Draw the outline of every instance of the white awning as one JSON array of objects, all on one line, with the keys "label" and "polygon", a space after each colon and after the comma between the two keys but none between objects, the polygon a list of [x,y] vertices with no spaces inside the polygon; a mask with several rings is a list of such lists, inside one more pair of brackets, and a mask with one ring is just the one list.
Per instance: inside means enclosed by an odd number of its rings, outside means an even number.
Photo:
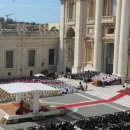
[{"label": "white awning", "polygon": [[42,91],[56,91],[60,89],[56,89],[47,85],[40,83],[29,83],[19,82],[17,83],[4,84],[0,84],[0,88],[6,91],[11,94],[14,93],[23,93],[27,92]]},{"label": "white awning", "polygon": [[36,74],[33,76],[38,77],[45,77],[47,75],[40,74]]}]

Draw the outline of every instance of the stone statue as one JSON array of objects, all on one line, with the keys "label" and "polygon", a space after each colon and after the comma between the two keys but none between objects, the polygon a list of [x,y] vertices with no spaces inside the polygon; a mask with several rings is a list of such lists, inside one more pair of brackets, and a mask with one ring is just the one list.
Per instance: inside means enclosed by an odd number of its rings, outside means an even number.
[{"label": "stone statue", "polygon": [[73,58],[73,52],[71,47],[69,47],[68,50],[68,60],[70,60],[70,62]]}]

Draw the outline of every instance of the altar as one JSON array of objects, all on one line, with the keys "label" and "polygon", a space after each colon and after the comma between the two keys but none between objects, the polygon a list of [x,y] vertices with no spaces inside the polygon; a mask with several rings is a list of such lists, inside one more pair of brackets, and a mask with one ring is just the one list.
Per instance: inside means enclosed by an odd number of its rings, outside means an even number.
[{"label": "altar", "polygon": [[[36,116],[34,115],[41,116],[48,116],[52,114],[55,115],[60,114],[60,110],[54,109],[56,108],[51,108],[49,111],[49,105],[48,108],[45,108],[44,105],[40,102],[39,101],[39,95],[40,91],[55,91],[60,90],[41,83],[30,83],[19,82],[15,83],[5,84],[0,84],[0,88],[7,92],[11,94],[16,94],[16,101],[11,103],[0,104],[0,112],[2,112],[4,118],[9,121],[12,120],[16,119],[18,120],[22,118],[22,119],[25,118],[23,119],[29,118],[31,119]],[[32,93],[29,95],[31,95],[30,97],[26,97],[25,94],[28,93]],[[19,114],[16,112],[18,108],[20,109],[21,113]]]}]

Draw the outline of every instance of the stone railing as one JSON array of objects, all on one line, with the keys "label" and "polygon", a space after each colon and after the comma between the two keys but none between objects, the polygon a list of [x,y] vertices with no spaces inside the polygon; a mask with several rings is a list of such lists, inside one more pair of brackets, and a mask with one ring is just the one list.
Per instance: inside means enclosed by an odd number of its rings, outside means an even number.
[{"label": "stone railing", "polygon": [[74,25],[75,23],[75,19],[67,19],[66,22],[67,25]]},{"label": "stone railing", "polygon": [[104,24],[105,23],[115,23],[116,19],[116,16],[102,16],[102,21],[100,22]]},{"label": "stone railing", "polygon": [[19,37],[29,37],[34,36],[49,37],[59,37],[59,31],[19,31],[15,29],[13,30],[14,29],[10,30],[1,30],[0,32],[0,36],[5,37],[12,37],[10,36]]},{"label": "stone railing", "polygon": [[93,17],[91,17],[87,19],[87,24],[94,24],[95,22],[95,18]]},{"label": "stone railing", "polygon": [[1,35],[4,36],[18,36],[18,31],[17,30],[13,30],[7,31],[3,30],[2,32],[1,30]]}]

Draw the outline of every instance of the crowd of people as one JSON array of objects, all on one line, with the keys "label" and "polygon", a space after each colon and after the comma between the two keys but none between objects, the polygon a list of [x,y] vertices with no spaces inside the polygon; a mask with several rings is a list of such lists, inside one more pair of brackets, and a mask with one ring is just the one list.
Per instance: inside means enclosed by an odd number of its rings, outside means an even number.
[{"label": "crowd of people", "polygon": [[54,88],[59,89],[61,90],[63,94],[69,93],[73,93],[77,92],[77,88],[76,90],[75,86],[68,84],[66,82],[58,80],[41,80],[41,83],[48,85]]},{"label": "crowd of people", "polygon": [[[39,94],[41,99],[42,98],[47,97],[56,96],[64,94],[73,93],[77,92],[77,88],[76,90],[75,86],[71,85],[68,84],[63,81],[58,80],[42,79],[30,77],[25,77],[27,78],[22,78],[8,79],[0,80],[0,84],[13,83],[21,82],[36,83],[40,83],[45,84],[49,86],[60,90],[56,91],[41,91]],[[0,102],[7,102],[14,101],[16,96],[15,94],[10,94],[5,91],[1,89],[0,90]],[[28,95],[30,95],[31,96],[29,92]]]},{"label": "crowd of people", "polygon": [[82,73],[77,74],[73,74],[69,73],[66,75],[64,76],[67,78],[78,80],[83,80],[85,82],[92,82],[94,85],[99,86],[105,86],[109,85],[120,84],[121,82],[121,78],[115,75],[113,75],[102,73],[96,71],[92,71],[88,70],[89,71],[86,71]]},{"label": "crowd of people", "polygon": [[79,80],[83,80],[87,82],[91,82],[92,81],[92,77],[96,76],[94,75],[99,75],[100,73],[96,71],[88,71],[90,70],[86,71],[82,73],[73,74],[69,73],[68,73],[64,76],[71,79]]},{"label": "crowd of people", "polygon": [[120,84],[121,82],[121,78],[115,75],[105,74],[106,73],[101,73],[98,75],[96,75],[93,77],[92,78],[93,83],[95,81],[99,81],[99,83],[100,81],[99,86],[101,85],[108,86],[106,85],[116,84]]},{"label": "crowd of people", "polygon": [[52,123],[39,126],[28,127],[27,130],[77,130],[75,129],[80,128],[82,130],[130,130],[130,111],[125,111],[123,112],[117,112],[113,114],[108,114],[100,116],[87,117],[82,119],[79,119],[74,121],[68,122],[70,121],[66,121],[59,123]]}]

